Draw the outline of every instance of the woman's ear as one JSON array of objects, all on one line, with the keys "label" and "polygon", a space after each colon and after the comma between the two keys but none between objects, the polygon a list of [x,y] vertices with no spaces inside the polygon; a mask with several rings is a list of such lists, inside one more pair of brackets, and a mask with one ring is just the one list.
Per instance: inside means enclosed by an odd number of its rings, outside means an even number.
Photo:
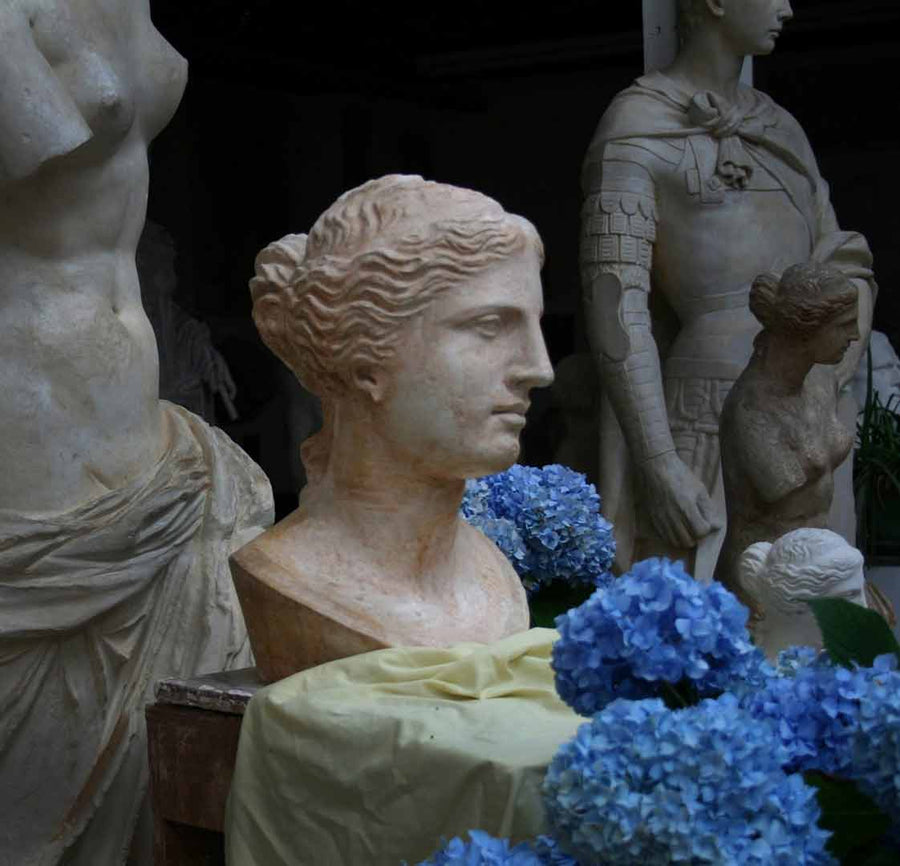
[{"label": "woman's ear", "polygon": [[360,362],[353,367],[350,377],[350,383],[353,388],[367,395],[373,403],[378,404],[384,401],[387,392],[388,382],[388,373],[384,366],[371,363]]}]

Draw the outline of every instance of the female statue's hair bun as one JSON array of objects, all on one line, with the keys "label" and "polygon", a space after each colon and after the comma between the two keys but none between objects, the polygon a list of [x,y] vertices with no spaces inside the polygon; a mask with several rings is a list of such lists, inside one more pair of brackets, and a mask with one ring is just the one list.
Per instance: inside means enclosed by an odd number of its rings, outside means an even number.
[{"label": "female statue's hair bun", "polygon": [[294,281],[295,277],[305,258],[308,236],[304,234],[289,234],[269,244],[255,258],[255,275],[250,281],[251,296],[254,302],[263,296],[273,291],[282,291]]},{"label": "female statue's hair bun", "polygon": [[767,558],[773,545],[768,542],[756,542],[748,547],[741,555],[739,561],[739,580],[742,587],[754,600],[760,601],[760,587]]}]

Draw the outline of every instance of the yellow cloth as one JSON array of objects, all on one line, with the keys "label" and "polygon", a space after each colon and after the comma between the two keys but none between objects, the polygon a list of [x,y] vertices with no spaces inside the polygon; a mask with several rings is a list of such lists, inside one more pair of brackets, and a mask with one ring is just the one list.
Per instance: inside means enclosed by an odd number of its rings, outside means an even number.
[{"label": "yellow cloth", "polygon": [[253,698],[245,715],[226,820],[227,863],[232,866],[397,866],[404,860],[417,864],[437,850],[442,836],[449,838],[475,827],[518,840],[545,832],[540,786],[548,761],[584,720],[562,703],[554,688],[550,654],[556,631],[534,628],[491,645],[463,644],[450,648],[392,648],[340,660],[294,675],[265,689]]}]

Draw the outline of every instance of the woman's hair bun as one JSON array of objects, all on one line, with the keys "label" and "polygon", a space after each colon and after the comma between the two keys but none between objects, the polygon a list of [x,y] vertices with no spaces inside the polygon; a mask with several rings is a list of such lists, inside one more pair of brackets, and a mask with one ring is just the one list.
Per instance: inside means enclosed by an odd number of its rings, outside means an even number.
[{"label": "woman's hair bun", "polygon": [[304,234],[289,234],[266,246],[255,258],[255,275],[250,281],[250,289],[253,302],[270,292],[284,290],[292,283],[305,258],[308,236]]}]

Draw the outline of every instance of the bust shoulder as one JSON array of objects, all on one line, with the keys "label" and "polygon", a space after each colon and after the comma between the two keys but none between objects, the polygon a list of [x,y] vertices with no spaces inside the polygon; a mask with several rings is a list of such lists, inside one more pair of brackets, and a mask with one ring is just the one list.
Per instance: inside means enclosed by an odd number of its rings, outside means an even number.
[{"label": "bust shoulder", "polygon": [[729,392],[722,409],[721,418],[723,423],[739,427],[748,422],[764,422],[770,410],[769,401],[766,394],[765,384],[752,374],[752,370],[748,367],[737,380]]},{"label": "bust shoulder", "polygon": [[231,573],[240,601],[260,677],[267,682],[278,680],[304,669],[336,659],[387,647],[359,618],[348,617],[338,604],[322,603],[328,594],[316,590],[315,575],[296,572],[283,558],[278,537],[269,530],[231,556],[230,563]]},{"label": "bust shoulder", "polygon": [[528,608],[524,590],[516,572],[496,546],[480,532],[460,519],[458,549],[464,552],[457,567],[466,579],[444,598],[430,600],[399,581],[364,555],[354,555],[353,546],[337,540],[328,527],[301,508],[235,553],[229,563],[261,674],[265,680],[280,679],[296,671],[335,659],[397,645],[447,645],[464,641],[488,642],[528,628]]}]

